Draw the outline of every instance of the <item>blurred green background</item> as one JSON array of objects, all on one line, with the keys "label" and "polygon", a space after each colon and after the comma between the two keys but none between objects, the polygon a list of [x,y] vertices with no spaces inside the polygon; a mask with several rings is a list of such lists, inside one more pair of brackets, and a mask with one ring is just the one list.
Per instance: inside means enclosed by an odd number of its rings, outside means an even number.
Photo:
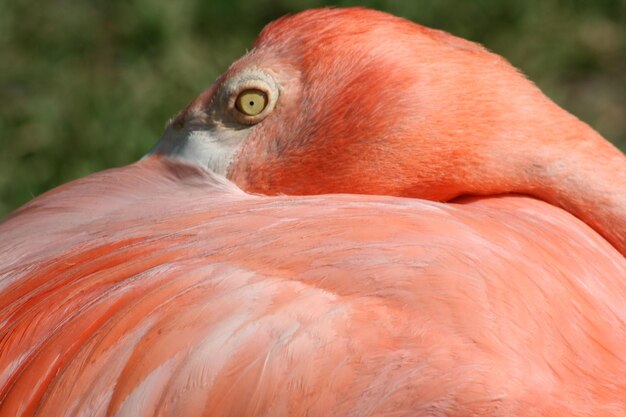
[{"label": "blurred green background", "polygon": [[529,76],[555,101],[593,126],[622,149],[626,149],[626,0],[536,0],[522,1],[482,0],[387,0],[337,1],[307,0],[134,0],[55,0],[40,2],[29,0],[0,0],[0,198],[0,216],[56,185],[101,169],[129,163],[141,157],[158,138],[166,121],[212,82],[233,60],[242,55],[265,24],[284,14],[326,5],[362,5],[384,10],[481,43],[507,58]]}]

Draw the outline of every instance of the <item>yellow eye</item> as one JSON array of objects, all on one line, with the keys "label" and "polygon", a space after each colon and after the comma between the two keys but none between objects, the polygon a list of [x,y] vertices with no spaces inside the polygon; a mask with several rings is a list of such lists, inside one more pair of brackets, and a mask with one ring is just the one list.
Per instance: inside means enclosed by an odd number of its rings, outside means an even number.
[{"label": "yellow eye", "polygon": [[266,93],[260,90],[254,89],[248,89],[241,92],[237,98],[235,103],[237,110],[248,116],[255,116],[261,113],[266,107],[268,102]]}]

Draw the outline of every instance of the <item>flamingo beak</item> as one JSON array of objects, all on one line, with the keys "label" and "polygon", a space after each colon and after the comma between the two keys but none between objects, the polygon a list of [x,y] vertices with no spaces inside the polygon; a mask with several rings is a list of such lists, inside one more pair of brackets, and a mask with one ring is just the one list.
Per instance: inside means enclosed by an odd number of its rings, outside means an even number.
[{"label": "flamingo beak", "polygon": [[204,115],[196,115],[192,112],[183,111],[169,122],[165,131],[158,142],[143,159],[154,156],[178,161],[208,169],[219,175],[225,176],[230,165],[235,155],[248,135],[247,130],[239,130],[213,122]]}]

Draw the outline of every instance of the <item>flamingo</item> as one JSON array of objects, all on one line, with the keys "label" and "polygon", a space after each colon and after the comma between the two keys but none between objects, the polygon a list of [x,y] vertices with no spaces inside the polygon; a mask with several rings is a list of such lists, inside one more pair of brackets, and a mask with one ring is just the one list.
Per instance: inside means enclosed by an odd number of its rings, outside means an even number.
[{"label": "flamingo", "polygon": [[0,415],[5,416],[507,416],[624,416],[626,412],[626,279],[626,158],[592,129],[557,106],[501,58],[468,41],[376,11],[354,8],[311,10],[280,19],[265,28],[250,51],[169,123],[161,140],[143,160],[129,166],[94,174],[45,193],[8,216],[0,226]]}]

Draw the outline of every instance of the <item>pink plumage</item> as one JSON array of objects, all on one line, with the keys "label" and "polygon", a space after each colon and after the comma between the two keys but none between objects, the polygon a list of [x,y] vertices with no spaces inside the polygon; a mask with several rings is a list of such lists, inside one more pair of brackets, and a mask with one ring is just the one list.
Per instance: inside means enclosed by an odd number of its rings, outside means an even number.
[{"label": "pink plumage", "polygon": [[583,223],[559,209],[526,197],[506,197],[449,204],[386,197],[356,196],[266,197],[246,195],[206,170],[150,159],[126,168],[100,173],[62,187],[33,201],[3,223],[1,230],[2,299],[0,359],[2,395],[1,415],[190,416],[329,415],[431,415],[620,415],[626,397],[624,343],[626,261],[622,256]]},{"label": "pink plumage", "polygon": [[[626,214],[620,187],[626,180],[626,158],[586,126],[551,103],[505,63],[473,44],[373,11],[352,9],[311,11],[281,20],[264,31],[254,49],[171,122],[162,140],[149,157],[130,166],[95,174],[53,190],[12,213],[0,226],[0,416],[186,417],[317,416],[622,416],[626,414],[626,259],[623,255]],[[473,112],[476,97],[467,91],[449,99],[450,113],[440,112],[425,131],[419,108],[381,114],[379,106],[407,92],[389,89],[358,108],[359,118],[348,112],[331,123],[336,96],[302,83],[320,68],[292,43],[301,35],[318,33],[345,47],[354,69],[365,59],[341,37],[344,22],[366,39],[405,40],[408,35],[426,43],[445,69],[469,62],[461,85],[488,86],[478,69],[480,61],[498,63],[495,70],[524,98],[527,110],[501,100],[489,90],[479,98],[489,105]],[[426,96],[442,105],[447,83],[424,83]],[[233,104],[243,96],[262,101],[260,113],[251,101],[249,114]],[[333,71],[348,63],[320,47],[316,54],[340,63]],[[538,126],[546,128],[546,149],[536,145]],[[244,191],[303,194],[309,196],[261,196]],[[555,157],[568,146],[573,147],[571,159]],[[521,183],[533,197],[513,194]],[[550,134],[562,128],[565,142]],[[382,195],[315,194],[357,192]],[[413,75],[398,70],[401,82]],[[537,115],[536,125],[527,125],[531,114]],[[410,185],[407,172],[420,180]],[[449,200],[438,202],[400,196]],[[606,189],[614,192],[594,201]]]}]

